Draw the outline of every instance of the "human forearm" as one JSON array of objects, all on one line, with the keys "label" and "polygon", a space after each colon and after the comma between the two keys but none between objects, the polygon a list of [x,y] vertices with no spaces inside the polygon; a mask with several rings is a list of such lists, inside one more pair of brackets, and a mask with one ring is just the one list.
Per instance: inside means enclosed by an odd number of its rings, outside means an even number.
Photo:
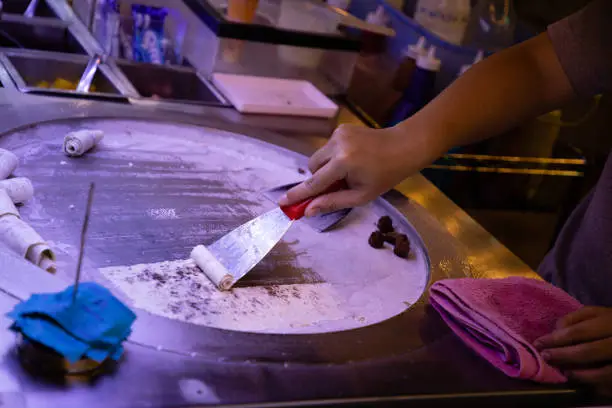
[{"label": "human forearm", "polygon": [[559,106],[573,98],[574,92],[558,60],[548,36],[545,34],[486,59],[469,70],[429,104],[414,116],[395,127],[377,130],[353,126],[342,126],[337,129],[329,142],[311,157],[309,167],[313,174],[312,178],[290,190],[280,204],[286,205],[318,195],[337,180],[345,180],[348,186],[346,190],[321,196],[312,201],[307,210],[308,215],[363,204],[391,188],[403,179],[417,172],[454,146],[465,144],[496,135],[528,118]]},{"label": "human forearm", "polygon": [[455,146],[466,144],[497,135],[527,119],[560,106],[574,97],[574,92],[555,54],[553,47],[546,33],[533,39],[492,56],[474,66],[413,117],[398,125],[398,129],[408,138],[422,138],[422,142],[428,144],[432,155],[436,156]]}]

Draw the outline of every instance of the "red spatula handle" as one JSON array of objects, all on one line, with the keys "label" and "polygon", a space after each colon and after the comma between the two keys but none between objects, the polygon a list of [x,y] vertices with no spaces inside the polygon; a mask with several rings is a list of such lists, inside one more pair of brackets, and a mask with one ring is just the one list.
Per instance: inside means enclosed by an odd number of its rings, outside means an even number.
[{"label": "red spatula handle", "polygon": [[[308,206],[316,197],[312,197],[306,200],[292,205],[286,206],[281,206],[281,210],[292,220],[297,220],[301,219],[305,215],[305,211]],[[346,188],[346,182],[343,180],[334,183],[320,194],[319,196],[331,193],[342,190]]]}]

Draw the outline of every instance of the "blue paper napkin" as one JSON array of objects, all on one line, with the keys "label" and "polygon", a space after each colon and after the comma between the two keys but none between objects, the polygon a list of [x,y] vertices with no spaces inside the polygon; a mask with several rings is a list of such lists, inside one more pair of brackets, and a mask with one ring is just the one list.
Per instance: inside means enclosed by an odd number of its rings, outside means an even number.
[{"label": "blue paper napkin", "polygon": [[56,351],[66,357],[69,361],[74,362],[84,357],[99,361],[109,358],[116,360],[123,354],[121,343],[131,334],[131,327],[136,317],[134,313],[105,288],[93,282],[84,282],[79,285],[78,293],[74,303],[72,302],[73,285],[60,293],[35,294],[25,301],[18,304],[7,316],[15,320],[10,329],[21,333],[27,338],[38,342]]}]

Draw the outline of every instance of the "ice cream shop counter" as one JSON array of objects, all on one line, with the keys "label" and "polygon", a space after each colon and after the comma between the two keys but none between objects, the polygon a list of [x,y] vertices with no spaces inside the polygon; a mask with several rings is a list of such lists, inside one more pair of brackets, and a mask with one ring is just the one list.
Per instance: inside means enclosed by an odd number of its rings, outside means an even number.
[{"label": "ice cream shop counter", "polygon": [[[326,142],[334,128],[341,123],[364,124],[343,104],[331,119],[238,113],[219,86],[214,86],[192,66],[142,66],[127,60],[107,61],[80,23],[69,20],[70,11],[56,1],[40,1],[29,18],[4,11],[0,26],[21,44],[43,44],[29,37],[46,32],[47,45],[37,50],[9,47],[0,49],[0,310],[0,400],[5,407],[48,407],[327,406],[578,406],[596,403],[589,394],[573,387],[560,373],[544,366],[536,353],[518,358],[513,351],[532,353],[531,347],[501,342],[499,347],[483,342],[502,362],[496,368],[453,333],[440,314],[451,306],[452,292],[439,284],[430,296],[431,285],[449,278],[538,278],[533,271],[421,175],[413,176],[368,205],[344,213],[332,225],[324,218],[296,220],[267,256],[229,290],[220,291],[191,252],[198,245],[210,246],[220,237],[261,214],[276,209],[279,190],[309,178],[308,157]],[[522,290],[535,290],[540,281],[533,279]],[[522,308],[512,314],[520,321]]]},{"label": "ice cream shop counter", "polygon": [[[223,404],[265,406],[355,404],[432,406],[436,405],[572,405],[589,401],[568,385],[544,385],[508,378],[464,346],[429,306],[427,289],[440,278],[534,276],[531,270],[419,174],[368,206],[355,209],[331,231],[319,232],[307,223],[297,222],[265,260],[229,292],[219,292],[188,258],[194,245],[210,243],[233,228],[275,206],[265,191],[307,178],[307,156],[324,143],[335,123],[301,118],[243,116],[228,108],[211,107],[199,115],[106,101],[90,101],[23,94],[12,89],[1,92],[1,147],[19,158],[13,175],[31,180],[34,195],[19,208],[20,218],[34,229],[55,254],[55,275],[41,269],[8,247],[3,248],[0,280],[3,315],[34,293],[61,292],[74,281],[89,183],[96,184],[82,266],[82,282],[96,282],[107,288],[135,312],[136,318],[120,359],[92,374],[42,375],[35,369],[59,363],[49,358],[32,367],[14,332],[7,329],[1,337],[3,354],[0,387],[5,405],[19,407],[68,406],[190,406]],[[374,249],[367,242],[380,216],[390,216],[396,229],[411,238],[411,256],[399,259],[390,248]],[[68,157],[62,149],[65,134],[92,129],[104,132],[104,138],[81,157]],[[359,123],[350,112],[343,110],[338,121]],[[12,320],[3,316],[5,328]]]}]

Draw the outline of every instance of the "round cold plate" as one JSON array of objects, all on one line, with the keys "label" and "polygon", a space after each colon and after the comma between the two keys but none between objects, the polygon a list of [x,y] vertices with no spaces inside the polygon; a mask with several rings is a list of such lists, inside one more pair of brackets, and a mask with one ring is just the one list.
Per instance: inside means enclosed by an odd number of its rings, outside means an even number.
[{"label": "round cold plate", "polygon": [[[267,258],[228,292],[219,292],[187,257],[196,244],[209,244],[235,227],[275,206],[263,193],[270,188],[304,179],[305,157],[249,137],[209,128],[131,120],[78,121],[42,124],[4,136],[0,146],[14,152],[21,159],[17,174],[31,178],[36,190],[34,199],[21,208],[22,215],[51,245],[57,253],[59,274],[69,280],[73,275],[88,184],[95,181],[96,189],[86,248],[86,277],[103,283],[140,311],[197,325],[238,331],[290,334],[335,332],[372,325],[402,313],[421,297],[429,279],[429,260],[419,235],[403,216],[383,199],[355,210],[332,231],[320,233],[299,222],[295,223],[282,241]],[[396,257],[390,247],[378,250],[371,248],[367,242],[378,218],[383,215],[390,215],[399,231],[409,234],[413,250],[409,260]],[[101,143],[82,158],[68,158],[61,153],[62,138],[67,132],[84,128],[101,129],[106,134]]]}]

